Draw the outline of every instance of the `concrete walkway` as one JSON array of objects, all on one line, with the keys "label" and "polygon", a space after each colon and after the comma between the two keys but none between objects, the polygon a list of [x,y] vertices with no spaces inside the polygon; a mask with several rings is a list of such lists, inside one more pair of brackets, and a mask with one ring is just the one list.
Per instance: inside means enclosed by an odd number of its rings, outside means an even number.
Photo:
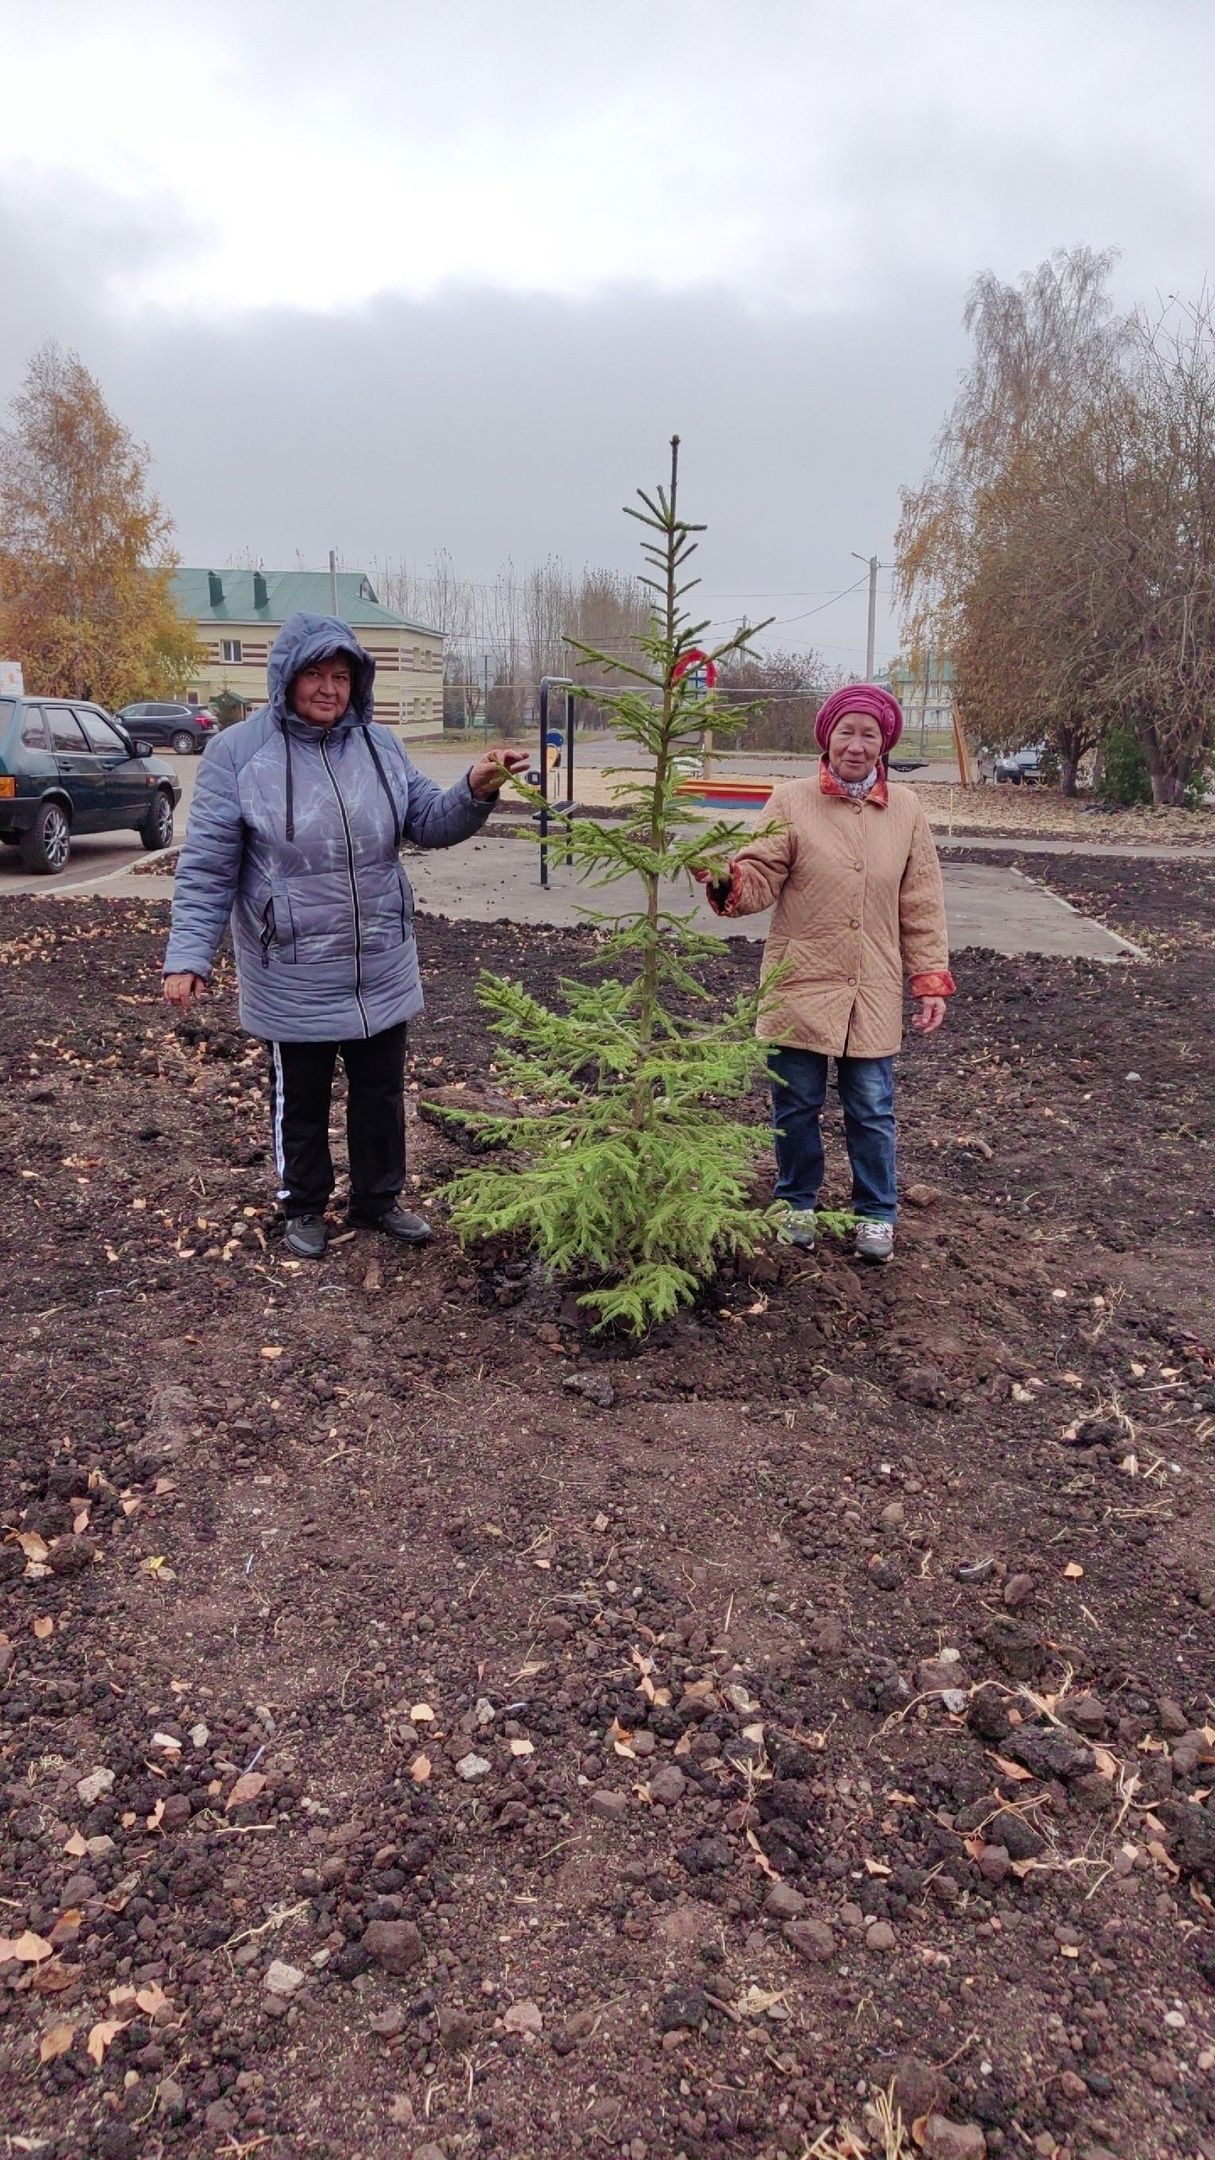
[{"label": "concrete walkway", "polygon": [[[554,850],[549,888],[540,887],[538,849],[529,841],[481,839],[451,850],[410,853],[407,867],[420,909],[455,920],[492,921],[502,919],[561,928],[585,923],[587,908],[608,912],[614,905],[635,905],[640,885],[629,879],[604,891],[587,890]],[[1112,961],[1138,956],[1139,949],[1012,868],[948,862],[942,865],[953,949],[975,947],[1006,954],[1035,954]],[[698,893],[695,923],[704,931],[724,937],[762,938],[771,919],[766,912],[734,923],[715,916]]]}]

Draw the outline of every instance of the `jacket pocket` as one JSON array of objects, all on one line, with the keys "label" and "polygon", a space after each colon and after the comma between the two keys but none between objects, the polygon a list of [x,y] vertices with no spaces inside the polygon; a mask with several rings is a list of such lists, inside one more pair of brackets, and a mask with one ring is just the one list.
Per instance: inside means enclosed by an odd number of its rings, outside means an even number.
[{"label": "jacket pocket", "polygon": [[290,900],[285,884],[275,881],[263,910],[260,938],[263,965],[269,965],[269,953],[272,948],[280,961],[294,963],[296,959],[295,927]]},{"label": "jacket pocket", "polygon": [[397,871],[400,893],[400,918],[402,943],[407,942],[410,936],[414,905],[412,889],[403,869],[398,860]]}]

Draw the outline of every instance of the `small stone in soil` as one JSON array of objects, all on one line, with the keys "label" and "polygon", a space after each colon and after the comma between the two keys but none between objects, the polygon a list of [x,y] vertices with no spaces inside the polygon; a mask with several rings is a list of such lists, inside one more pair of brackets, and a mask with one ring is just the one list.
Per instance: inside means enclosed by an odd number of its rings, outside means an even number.
[{"label": "small stone in soil", "polygon": [[459,1760],[456,1765],[457,1774],[463,1781],[472,1781],[491,1773],[491,1764],[487,1759],[471,1751]]},{"label": "small stone in soil", "polygon": [[590,1795],[590,1806],[593,1812],[609,1820],[621,1820],[628,1812],[628,1796],[624,1792],[610,1788],[599,1788]]},{"label": "small stone in soil", "polygon": [[503,2027],[508,2032],[516,2034],[540,2034],[543,2028],[543,2015],[535,2001],[524,1999],[511,2004],[503,2015]]},{"label": "small stone in soil", "polygon": [[784,1883],[772,1883],[764,1897],[764,1908],[768,1913],[781,1920],[794,1920],[805,1914],[807,1901],[804,1896],[791,1886]]},{"label": "small stone in soil", "polygon": [[875,1953],[884,1953],[892,1951],[896,1946],[896,1938],[894,1930],[887,1922],[876,1921],[867,1929],[864,1939],[866,1949]]},{"label": "small stone in soil", "polygon": [[662,1766],[649,1780],[650,1799],[661,1805],[670,1806],[677,1804],[685,1792],[687,1781],[684,1773],[674,1763]]},{"label": "small stone in soil", "polygon": [[783,1930],[784,1938],[797,1953],[808,1960],[827,1961],[835,1952],[835,1940],[829,1925],[814,1919],[798,1919],[789,1923]]},{"label": "small stone in soil", "polygon": [[392,2005],[372,2015],[369,2021],[370,2030],[377,2036],[386,2039],[397,2038],[405,2028],[407,2021],[404,2013],[398,2006]]},{"label": "small stone in soil", "polygon": [[282,1997],[290,1997],[304,1984],[306,1976],[301,1970],[283,1961],[275,1959],[267,1969],[263,1979],[263,1985],[270,1994]]}]

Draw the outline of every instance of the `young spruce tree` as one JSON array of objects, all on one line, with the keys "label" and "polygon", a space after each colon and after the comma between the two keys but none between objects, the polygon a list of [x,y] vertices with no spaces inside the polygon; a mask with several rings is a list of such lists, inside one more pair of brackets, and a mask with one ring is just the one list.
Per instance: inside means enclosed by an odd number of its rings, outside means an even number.
[{"label": "young spruce tree", "polygon": [[[753,1033],[761,993],[743,995],[718,1012],[696,975],[696,962],[720,946],[694,927],[694,908],[677,904],[697,871],[715,872],[750,835],[737,823],[704,820],[678,793],[677,757],[697,748],[709,717],[687,662],[708,631],[682,604],[698,580],[684,575],[697,544],[678,508],[678,437],[674,437],[669,482],[625,512],[643,524],[653,608],[637,664],[571,639],[580,659],[626,682],[610,695],[593,694],[610,711],[615,734],[644,753],[645,764],[616,769],[618,822],[572,821],[569,844],[586,881],[605,888],[629,878],[641,881],[639,907],[587,913],[604,933],[597,956],[605,979],[562,982],[563,1010],[550,1010],[516,982],[485,975],[478,994],[499,1042],[498,1073],[522,1111],[513,1119],[474,1121],[510,1144],[509,1157],[467,1168],[447,1188],[461,1240],[524,1233],[548,1269],[590,1284],[579,1297],[598,1322],[641,1333],[688,1302],[725,1256],[753,1251],[767,1223],[747,1193],[763,1132],[734,1114],[765,1056]],[[714,736],[727,738],[744,727],[751,709],[711,708]],[[746,628],[710,651],[715,663],[744,652],[754,631]]]}]

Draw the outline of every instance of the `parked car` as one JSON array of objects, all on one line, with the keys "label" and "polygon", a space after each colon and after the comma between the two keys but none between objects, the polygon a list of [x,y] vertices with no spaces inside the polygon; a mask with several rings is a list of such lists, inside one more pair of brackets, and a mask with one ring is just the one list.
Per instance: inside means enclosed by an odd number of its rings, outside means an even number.
[{"label": "parked car", "polygon": [[998,782],[1004,781],[1015,785],[1040,783],[1043,779],[1047,748],[1046,744],[1040,744],[997,756],[994,765],[994,779]]},{"label": "parked car", "polygon": [[116,717],[127,729],[154,745],[166,744],[177,755],[201,754],[218,725],[215,715],[206,708],[181,703],[142,701],[121,708]]},{"label": "parked car", "polygon": [[24,866],[31,872],[54,874],[66,867],[73,834],[134,830],[148,851],[169,847],[173,839],[174,815],[182,790],[174,769],[97,706],[73,700],[0,697],[0,843],[20,850]]}]

